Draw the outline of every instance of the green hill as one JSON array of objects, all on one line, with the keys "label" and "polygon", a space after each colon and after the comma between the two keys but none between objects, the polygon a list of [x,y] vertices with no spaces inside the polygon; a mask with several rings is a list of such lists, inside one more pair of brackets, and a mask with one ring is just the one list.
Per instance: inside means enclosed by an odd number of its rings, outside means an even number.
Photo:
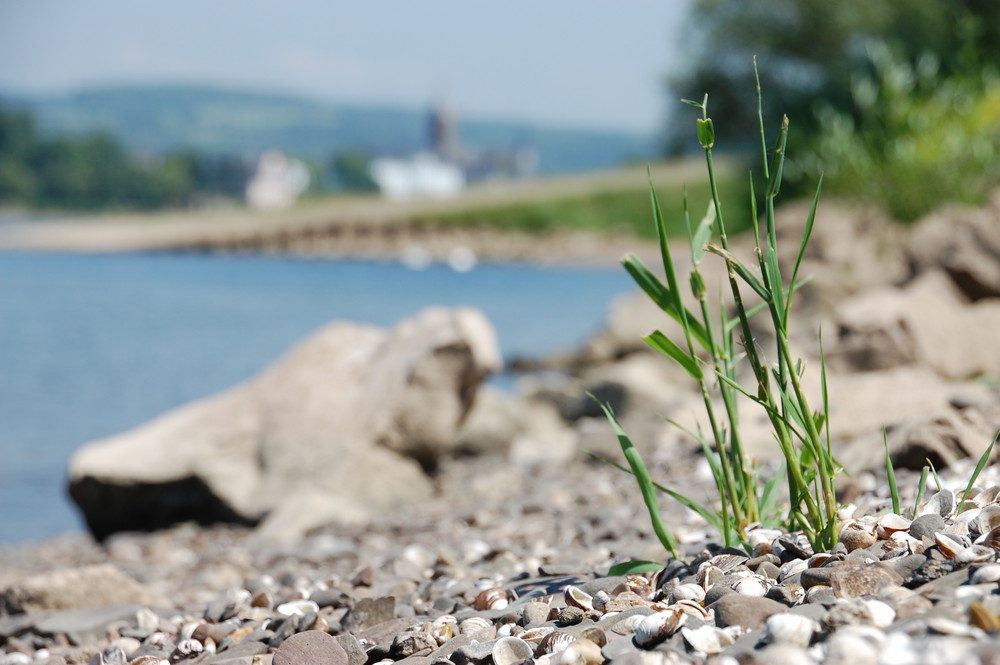
[{"label": "green hill", "polygon": [[[30,96],[0,93],[0,104],[33,112],[42,131],[55,134],[79,134],[101,130],[112,134],[133,153],[159,154],[190,147],[203,152],[252,155],[275,147],[303,157],[325,159],[332,154],[350,150],[379,155],[406,155],[427,147],[427,110],[397,107],[329,104],[292,96],[192,86],[119,86],[88,89],[60,96]],[[478,151],[509,151],[526,146],[538,150],[541,173],[577,172],[614,167],[626,161],[651,159],[658,146],[654,136],[597,130],[552,128],[520,122],[460,119],[459,132],[462,148]]]}]

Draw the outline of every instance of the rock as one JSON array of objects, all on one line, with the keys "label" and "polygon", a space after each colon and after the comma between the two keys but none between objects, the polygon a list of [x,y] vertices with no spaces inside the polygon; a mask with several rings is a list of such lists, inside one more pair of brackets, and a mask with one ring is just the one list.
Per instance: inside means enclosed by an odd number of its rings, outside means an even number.
[{"label": "rock", "polygon": [[970,305],[945,273],[931,270],[902,288],[887,286],[868,290],[842,303],[834,314],[838,334],[835,344],[828,349],[827,357],[831,368],[855,371],[868,371],[912,364],[924,364],[945,378],[965,379],[984,374],[991,375],[1000,373],[1000,359],[981,351],[992,344],[993,332],[1000,324],[1000,302],[988,300]]},{"label": "rock", "polygon": [[923,515],[918,515],[911,523],[908,532],[911,536],[919,540],[925,537],[933,539],[934,534],[945,529],[946,524],[944,519],[940,514],[934,513]]},{"label": "rock", "polygon": [[781,603],[767,598],[745,596],[734,592],[721,597],[709,608],[715,610],[716,625],[720,627],[735,625],[740,625],[750,629],[758,629],[763,627],[768,617],[778,613],[787,611],[788,607]]},{"label": "rock", "polygon": [[833,572],[831,576],[831,586],[835,595],[839,598],[855,598],[861,596],[874,596],[884,589],[894,586],[899,586],[904,582],[903,577],[889,567],[880,563],[868,564],[847,560],[833,567]]},{"label": "rock", "polygon": [[100,540],[117,531],[154,529],[185,520],[256,522],[295,495],[305,496],[304,505],[316,505],[314,489],[340,497],[336,512],[353,522],[361,515],[370,517],[431,495],[431,485],[420,467],[430,468],[454,445],[456,432],[473,401],[480,382],[501,364],[495,336],[487,320],[475,310],[431,308],[387,331],[370,326],[339,322],[320,330],[255,378],[217,395],[181,407],[131,431],[84,445],[70,461],[70,494],[81,509],[93,534]]},{"label": "rock", "polygon": [[348,655],[335,637],[321,631],[311,630],[293,635],[282,642],[281,646],[274,652],[273,665],[349,665]]},{"label": "rock", "polygon": [[[870,286],[896,283],[908,274],[899,226],[874,209],[849,208],[829,202],[822,202],[818,208],[812,233],[799,272],[801,277],[809,276],[813,278],[799,293],[797,306],[816,304],[824,309]],[[778,237],[779,259],[783,274],[790,276],[800,244],[801,237],[812,201],[802,201],[782,205],[776,212],[776,232]]]},{"label": "rock", "polygon": [[1000,190],[993,197],[989,206],[979,209],[951,206],[940,209],[918,221],[906,246],[913,272],[920,273],[938,268],[944,270],[958,289],[969,299],[1000,298]]},{"label": "rock", "polygon": [[36,612],[50,610],[69,610],[128,605],[144,605],[158,607],[170,607],[168,601],[133,579],[112,564],[101,564],[91,566],[53,571],[26,578],[10,586],[0,594],[0,613]]},{"label": "rock", "polygon": [[343,627],[346,632],[354,632],[360,630],[369,629],[393,621],[395,614],[395,599],[391,597],[382,597],[377,599],[365,598],[358,601],[343,618]]}]

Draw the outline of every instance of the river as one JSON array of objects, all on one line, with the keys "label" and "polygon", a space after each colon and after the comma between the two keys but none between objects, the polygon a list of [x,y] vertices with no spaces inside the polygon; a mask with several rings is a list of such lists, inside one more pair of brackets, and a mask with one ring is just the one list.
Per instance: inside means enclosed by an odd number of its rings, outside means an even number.
[{"label": "river", "polygon": [[0,545],[35,540],[84,528],[65,492],[67,460],[74,450],[85,442],[134,427],[172,407],[219,391],[251,376],[312,331],[335,318],[389,325],[429,305],[474,306],[484,311],[496,327],[504,356],[538,356],[573,349],[601,327],[609,301],[630,288],[630,281],[622,269],[547,267],[519,264],[481,264],[462,274],[440,264],[418,271],[393,263],[160,253],[90,255],[34,252],[0,252]]}]

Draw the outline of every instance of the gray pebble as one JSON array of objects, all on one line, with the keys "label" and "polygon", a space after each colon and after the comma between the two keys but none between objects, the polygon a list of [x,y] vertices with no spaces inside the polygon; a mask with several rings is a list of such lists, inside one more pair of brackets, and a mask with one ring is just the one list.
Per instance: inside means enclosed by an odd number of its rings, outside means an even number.
[{"label": "gray pebble", "polygon": [[909,534],[919,540],[926,536],[933,540],[934,534],[944,529],[946,524],[942,516],[936,513],[925,515],[921,515],[914,519],[909,528]]},{"label": "gray pebble", "polygon": [[285,640],[274,654],[273,665],[349,665],[348,655],[337,640],[329,634],[319,631],[306,631],[292,636]]},{"label": "gray pebble", "polygon": [[722,597],[710,607],[715,610],[716,624],[720,627],[739,625],[752,629],[762,628],[767,617],[778,613],[787,611],[787,607],[781,603],[767,598],[745,596],[738,594],[729,594]]}]

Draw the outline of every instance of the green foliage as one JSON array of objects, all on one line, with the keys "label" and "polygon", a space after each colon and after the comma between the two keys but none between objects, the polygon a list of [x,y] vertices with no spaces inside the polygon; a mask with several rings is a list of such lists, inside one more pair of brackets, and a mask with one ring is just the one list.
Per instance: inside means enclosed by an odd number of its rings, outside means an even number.
[{"label": "green foliage", "polygon": [[370,175],[369,170],[371,159],[366,153],[358,151],[345,151],[335,155],[331,161],[330,165],[332,173],[339,187],[345,191],[356,192],[378,192],[378,186]]},{"label": "green foliage", "polygon": [[995,71],[986,71],[976,78],[941,78],[939,60],[926,54],[914,67],[883,44],[872,44],[870,52],[874,73],[856,78],[851,90],[855,109],[854,116],[825,104],[818,112],[820,128],[808,156],[801,161],[805,170],[825,170],[831,184],[830,188],[841,195],[881,203],[896,219],[907,222],[917,219],[947,200],[980,205],[1000,180],[1000,80]]},{"label": "green foliage", "polygon": [[[755,462],[746,454],[738,414],[738,400],[746,398],[763,408],[771,424],[773,435],[784,458],[789,505],[782,521],[788,529],[801,529],[817,550],[832,547],[837,537],[834,479],[841,469],[831,453],[827,417],[826,371],[821,348],[822,410],[814,411],[802,387],[803,361],[790,353],[790,314],[798,268],[810,237],[819,196],[818,187],[798,250],[798,257],[789,282],[784,282],[779,264],[774,208],[782,177],[788,128],[785,117],[769,161],[762,116],[759,123],[763,162],[764,229],[756,223],[757,193],[750,195],[757,266],[748,266],[732,256],[713,157],[714,125],[708,114],[707,97],[701,102],[687,102],[700,109],[699,138],[706,155],[711,203],[704,219],[694,226],[684,208],[692,270],[688,280],[695,307],[686,304],[668,236],[668,229],[654,188],[649,188],[666,284],[632,255],[623,260],[626,269],[656,304],[681,326],[678,340],[656,330],[645,341],[685,369],[699,387],[705,407],[709,431],[687,432],[700,443],[719,492],[719,507],[710,509],[652,482],[634,446],[608,407],[604,408],[647,505],[654,529],[665,548],[676,557],[676,539],[660,520],[653,489],[660,488],[718,528],[726,545],[747,544],[746,528],[753,523],[774,523],[776,478],[760,484]],[[708,252],[722,258],[727,266],[731,302],[710,302],[699,267]],[[775,342],[771,360],[752,336],[750,317],[767,312]],[[762,306],[748,307],[742,290],[748,286],[762,301]],[[738,379],[745,364],[753,378],[745,384]],[[718,241],[710,243],[706,228],[712,229]]]},{"label": "green foliage", "polygon": [[[693,39],[687,50],[692,61],[670,81],[673,91],[685,97],[707,90],[723,113],[715,119],[726,128],[725,143],[745,152],[754,142],[757,122],[750,103],[754,93],[748,84],[752,56],[767,64],[761,75],[769,97],[763,108],[765,117],[776,116],[779,109],[796,118],[797,130],[792,136],[803,157],[789,163],[789,182],[799,194],[809,194],[803,174],[825,171],[829,190],[880,205],[902,221],[910,221],[946,201],[980,203],[996,185],[1000,172],[997,67],[1000,63],[1000,3],[989,0],[871,2],[867,0],[770,0],[762,3],[739,0],[696,0],[688,33]],[[694,149],[694,142],[675,133],[668,136],[668,150]]]},{"label": "green foliage", "polygon": [[75,138],[41,136],[29,115],[0,109],[0,204],[91,210],[110,208],[148,209],[189,205],[200,197],[215,196],[241,196],[249,171],[242,161],[233,158],[205,156],[189,151],[178,152],[164,157],[142,161],[132,158],[113,137],[101,133]]}]

